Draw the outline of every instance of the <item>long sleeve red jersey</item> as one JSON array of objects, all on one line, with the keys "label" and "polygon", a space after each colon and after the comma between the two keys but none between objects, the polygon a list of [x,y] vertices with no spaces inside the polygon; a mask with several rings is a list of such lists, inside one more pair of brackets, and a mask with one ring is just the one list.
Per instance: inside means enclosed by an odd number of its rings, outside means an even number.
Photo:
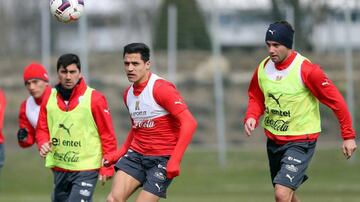
[{"label": "long sleeve red jersey", "polygon": [[0,88],[0,143],[1,145],[4,141],[3,128],[4,117],[5,115],[6,101],[5,96],[2,90]]},{"label": "long sleeve red jersey", "polygon": [[[345,101],[343,97],[330,79],[326,75],[319,65],[317,65],[305,60],[301,66],[301,77],[304,84],[319,101],[329,107],[335,114],[339,122],[341,131],[341,135],[344,140],[349,139],[355,139],[355,132],[352,126],[352,120]],[[252,116],[258,123],[261,116],[263,115],[265,107],[264,101],[265,99],[258,82],[258,69],[256,69],[251,80],[248,91],[249,100],[248,101],[248,109],[245,116],[245,121]],[[318,137],[320,133],[310,134],[306,134],[298,136],[277,136],[265,129],[265,133],[267,137],[280,144],[283,144],[292,141],[315,141]],[[290,65],[296,56],[297,52],[293,51],[289,57],[281,63],[274,66],[279,70],[284,70]]]},{"label": "long sleeve red jersey", "polygon": [[[102,149],[103,155],[116,151],[117,146],[117,142],[115,136],[113,125],[112,118],[106,99],[99,91],[93,90],[91,97],[91,108],[92,114],[96,124],[100,138]],[[41,145],[49,141],[49,130],[47,124],[47,112],[46,107],[48,99],[42,103],[40,111],[38,123],[36,131],[36,141],[39,149]],[[57,96],[58,103],[58,107],[62,110],[66,111],[70,111],[74,109],[78,104],[78,98],[84,94],[87,88],[85,81],[82,78],[79,83],[74,88],[67,105],[59,93]],[[100,175],[112,176],[114,171],[112,167],[101,167],[99,171]]]},{"label": "long sleeve red jersey", "polygon": [[[153,85],[152,95],[156,103],[166,110],[168,114],[155,118],[150,121],[154,121],[153,127],[148,128],[138,127],[131,118],[133,126],[121,148],[117,151],[105,157],[106,160],[111,164],[116,162],[130,148],[144,155],[171,156],[167,164],[167,177],[172,178],[180,174],[180,163],[183,155],[187,147],[191,140],[197,126],[197,122],[192,115],[180,94],[173,84],[163,79],[157,79]],[[132,93],[136,96],[140,95],[148,84],[149,80],[139,85],[132,85],[133,89]],[[123,96],[124,102],[127,107],[127,97],[130,87],[124,91]],[[147,99],[151,99],[149,96]]]},{"label": "long sleeve red jersey", "polygon": [[[23,147],[21,148],[26,148],[32,146],[35,142],[35,135],[36,123],[34,128],[34,125],[30,123],[30,119],[36,119],[36,117],[28,117],[31,116],[35,116],[35,114],[27,115],[26,110],[27,112],[27,99],[21,103],[18,116],[18,124],[20,129],[26,129],[26,130],[28,134],[27,138],[23,141],[18,141],[19,146]],[[40,107],[43,100],[47,100],[49,95],[51,91],[51,87],[47,87],[41,97],[37,99],[34,99],[37,106]]]}]

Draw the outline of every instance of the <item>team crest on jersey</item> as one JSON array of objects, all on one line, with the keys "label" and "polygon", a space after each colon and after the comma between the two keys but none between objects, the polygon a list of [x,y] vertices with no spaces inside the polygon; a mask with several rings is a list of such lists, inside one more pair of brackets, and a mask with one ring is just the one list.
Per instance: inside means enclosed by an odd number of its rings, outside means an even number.
[{"label": "team crest on jersey", "polygon": [[136,101],[135,104],[135,111],[136,111],[140,110],[140,106],[138,105],[140,105],[140,101]]}]

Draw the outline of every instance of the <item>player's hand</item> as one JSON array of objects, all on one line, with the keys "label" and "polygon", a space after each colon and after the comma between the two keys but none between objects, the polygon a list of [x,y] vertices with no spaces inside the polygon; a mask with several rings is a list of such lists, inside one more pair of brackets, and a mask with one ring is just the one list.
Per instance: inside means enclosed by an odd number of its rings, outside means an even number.
[{"label": "player's hand", "polygon": [[356,139],[347,139],[349,140],[344,140],[343,143],[342,147],[342,151],[345,157],[348,159],[353,155],[357,147],[355,140]]},{"label": "player's hand", "polygon": [[248,118],[245,123],[244,125],[244,129],[245,133],[247,136],[251,136],[251,135],[254,130],[256,126],[256,120],[253,118]]},{"label": "player's hand", "polygon": [[170,157],[170,159],[167,164],[166,169],[167,174],[167,178],[171,179],[177,176],[179,176],[180,172],[180,163],[176,162],[174,162]]},{"label": "player's hand", "polygon": [[52,151],[51,146],[51,141],[47,142],[41,145],[39,153],[41,157],[46,157],[47,154]]},{"label": "player's hand", "polygon": [[28,137],[28,133],[26,129],[24,128],[22,128],[18,130],[17,137],[19,142],[23,142],[26,141],[27,137]]},{"label": "player's hand", "polygon": [[127,150],[127,149],[121,149],[110,153],[104,154],[102,160],[102,166],[107,167],[109,167],[114,164],[117,163],[118,160],[126,154]]},{"label": "player's hand", "polygon": [[107,180],[111,179],[111,176],[101,175],[99,175],[98,180],[100,181],[102,186],[104,186]]},{"label": "player's hand", "polygon": [[109,159],[108,161],[105,157],[102,159],[102,166],[107,167],[111,166],[110,161],[109,163]]}]

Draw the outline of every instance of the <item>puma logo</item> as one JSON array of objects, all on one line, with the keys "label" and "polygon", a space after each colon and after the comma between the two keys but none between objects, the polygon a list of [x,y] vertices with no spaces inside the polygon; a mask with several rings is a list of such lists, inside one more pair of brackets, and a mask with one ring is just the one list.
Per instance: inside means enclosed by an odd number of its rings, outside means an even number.
[{"label": "puma logo", "polygon": [[277,98],[271,93],[269,93],[268,96],[269,97],[273,99],[274,101],[275,99],[275,101],[278,105],[281,109],[281,106],[279,100],[282,95],[282,94]]},{"label": "puma logo", "polygon": [[158,192],[161,192],[161,186],[157,183],[155,183],[155,185],[158,189]]},{"label": "puma logo", "polygon": [[69,125],[71,126],[67,128],[64,124],[59,124],[59,128],[61,128],[65,130],[70,137],[71,135],[70,130],[73,125],[74,124]]},{"label": "puma logo", "polygon": [[293,180],[295,176],[292,177],[288,174],[286,174],[286,177],[289,178],[290,182],[292,182],[292,180]]},{"label": "puma logo", "polygon": [[276,30],[269,30],[271,29],[267,30],[273,35]]},{"label": "puma logo", "polygon": [[324,83],[323,81],[321,85],[324,86],[330,85],[330,84],[327,79],[326,81],[325,79]]},{"label": "puma logo", "polygon": [[175,101],[174,104],[181,104],[179,105],[184,104],[180,101]]}]

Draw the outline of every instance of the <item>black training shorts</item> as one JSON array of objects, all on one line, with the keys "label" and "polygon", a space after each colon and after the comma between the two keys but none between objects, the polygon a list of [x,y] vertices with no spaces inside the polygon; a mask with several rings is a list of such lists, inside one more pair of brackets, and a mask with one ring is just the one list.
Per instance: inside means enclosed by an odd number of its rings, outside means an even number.
[{"label": "black training shorts", "polygon": [[307,180],[306,171],[314,153],[316,144],[316,141],[310,142],[290,142],[283,145],[279,145],[272,141],[273,140],[268,139],[267,144],[267,151],[269,163],[270,168],[271,178],[273,185],[278,184],[288,187],[294,190],[296,190],[303,182]]}]

